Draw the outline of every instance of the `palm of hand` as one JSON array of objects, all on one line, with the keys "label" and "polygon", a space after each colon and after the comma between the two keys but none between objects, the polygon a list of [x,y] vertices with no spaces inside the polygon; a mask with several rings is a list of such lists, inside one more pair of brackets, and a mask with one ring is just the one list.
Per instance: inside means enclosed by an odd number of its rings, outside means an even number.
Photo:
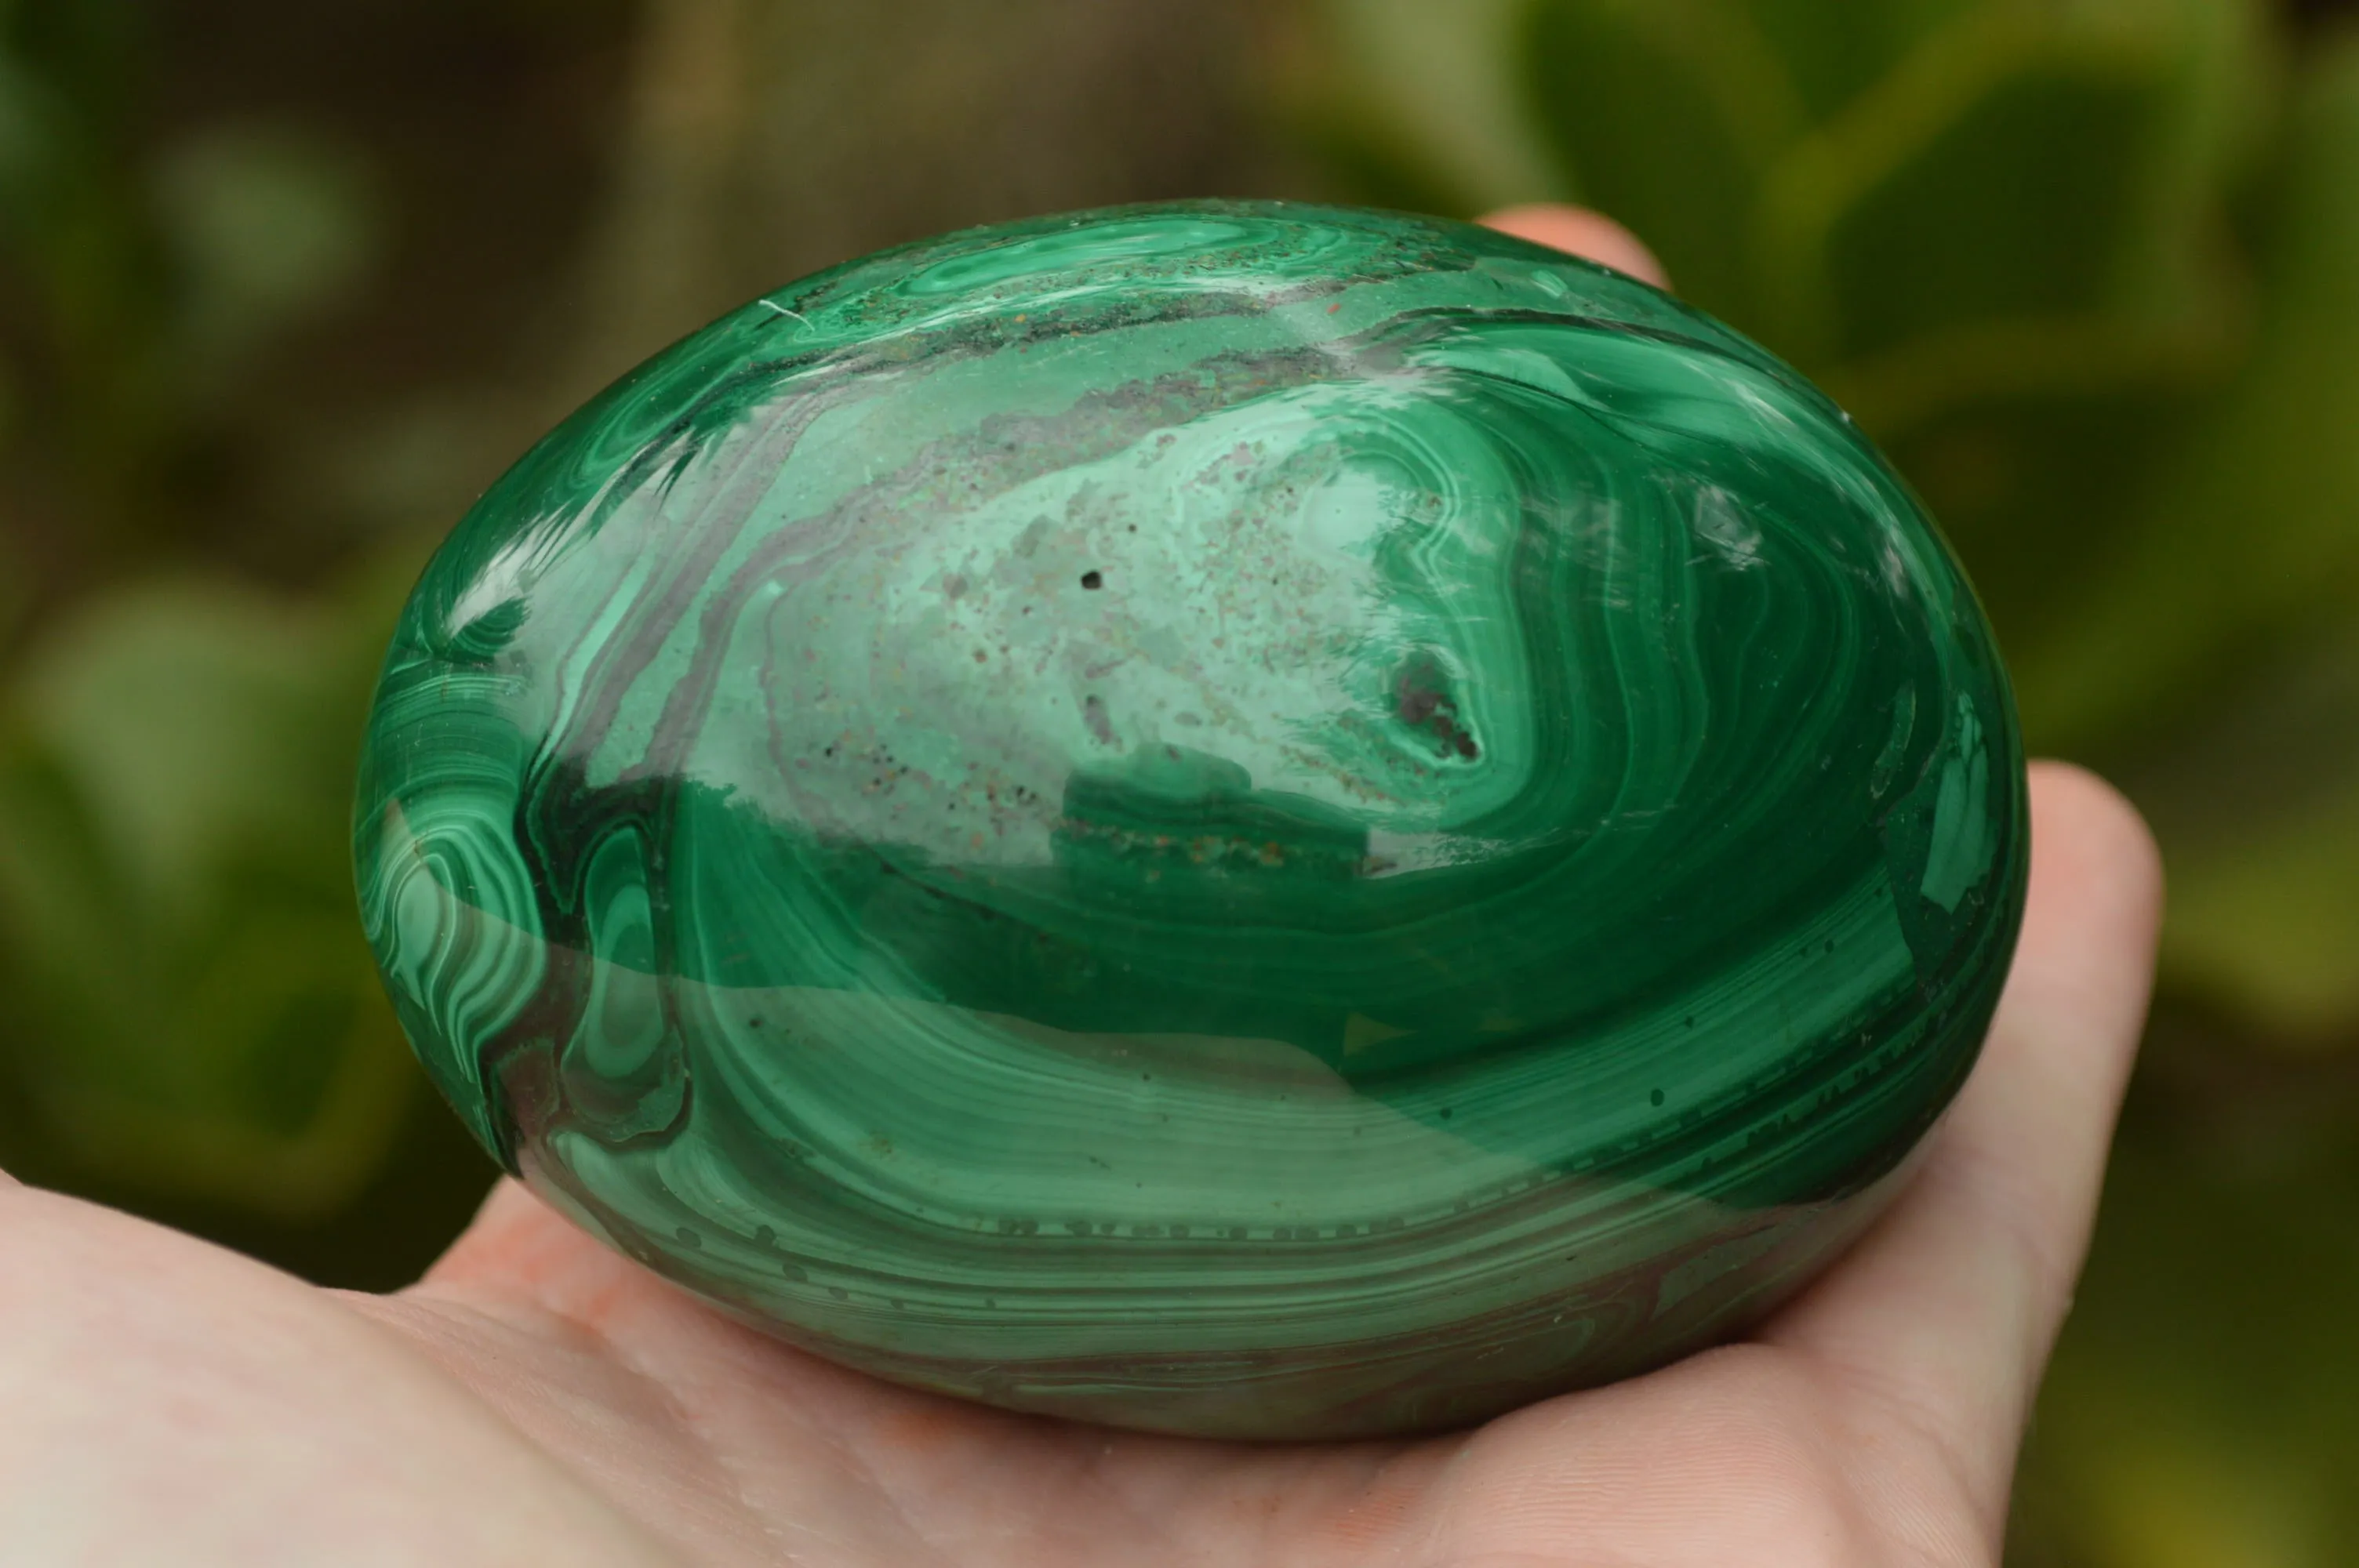
[{"label": "palm of hand", "polygon": [[718,1315],[590,1240],[511,1183],[421,1285],[386,1299],[320,1291],[184,1236],[0,1179],[0,1541],[40,1562],[980,1564],[1038,1568],[1066,1563],[1481,1565],[1972,1564],[1995,1561],[2017,1436],[2085,1241],[2109,1127],[2140,1019],[2159,886],[2150,846],[2126,806],[2086,774],[2035,768],[2033,893],[2020,955],[1984,1059],[1908,1192],[1858,1250],[1749,1340],[1620,1385],[1539,1403],[1473,1433],[1407,1443],[1267,1447],[1155,1438],[1009,1415],[887,1386],[793,1352]]}]

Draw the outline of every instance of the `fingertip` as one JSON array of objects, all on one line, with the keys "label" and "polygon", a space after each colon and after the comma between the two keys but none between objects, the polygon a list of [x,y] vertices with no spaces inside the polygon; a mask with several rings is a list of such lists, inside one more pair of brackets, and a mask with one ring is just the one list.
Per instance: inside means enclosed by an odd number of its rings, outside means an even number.
[{"label": "fingertip", "polygon": [[2031,762],[2028,769],[2036,879],[2046,876],[2093,891],[2102,891],[2125,914],[2158,920],[2165,887],[2164,863],[2157,839],[2136,807],[2114,785],[2084,767],[2066,762],[2044,760]]},{"label": "fingertip", "polygon": [[2085,769],[2061,762],[2034,762],[2029,771],[2031,862],[2028,893],[2014,966],[2001,1006],[2001,1029],[2012,1019],[2072,1020],[2081,1037],[2111,1042],[2123,1057],[2113,1076],[2125,1076],[2149,993],[2164,901],[2164,867],[2155,838],[2136,809],[2114,786]]},{"label": "fingertip", "polygon": [[1599,263],[1659,288],[1670,287],[1667,274],[1651,251],[1628,229],[1602,214],[1584,208],[1559,203],[1535,203],[1512,206],[1487,214],[1481,222],[1495,230]]}]

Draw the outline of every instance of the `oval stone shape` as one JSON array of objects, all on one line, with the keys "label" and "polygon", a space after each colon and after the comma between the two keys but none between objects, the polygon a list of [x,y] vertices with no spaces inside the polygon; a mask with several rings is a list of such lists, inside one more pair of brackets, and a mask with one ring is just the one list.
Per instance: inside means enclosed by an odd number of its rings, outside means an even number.
[{"label": "oval stone shape", "polygon": [[1984,619],[1933,524],[1838,408],[1760,348],[1647,285],[1492,232],[1438,221],[1287,203],[1136,207],[974,230],[860,259],[759,298],[647,362],[556,429],[490,491],[433,558],[399,622],[370,724],[354,827],[364,921],[403,1022],[430,1074],[497,1159],[618,1249],[748,1322],[854,1368],[1006,1406],[1170,1433],[1326,1438],[1443,1428],[1648,1368],[1737,1332],[1804,1282],[1870,1220],[1973,1060],[2012,950],[2027,881],[2023,768],[2011,699]]}]

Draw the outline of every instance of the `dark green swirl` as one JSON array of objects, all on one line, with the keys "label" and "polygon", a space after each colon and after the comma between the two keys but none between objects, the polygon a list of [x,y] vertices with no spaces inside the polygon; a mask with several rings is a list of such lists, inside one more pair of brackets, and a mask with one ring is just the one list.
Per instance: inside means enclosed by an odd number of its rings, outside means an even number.
[{"label": "dark green swirl", "polygon": [[1655,1364],[1743,1326],[1864,1226],[1971,1064],[2010,954],[2026,881],[2021,761],[2011,702],[1982,617],[1933,526],[1838,409],[1758,348],[1641,284],[1480,229],[1397,216],[1271,203],[1136,208],[974,231],[856,261],[751,304],[638,369],[541,442],[468,516],[428,570],[399,627],[372,721],[355,827],[362,903],[389,984],[421,1057],[498,1156],[628,1254],[798,1343],[881,1374],[1019,1407],[1182,1432],[1322,1436],[1440,1426]]}]

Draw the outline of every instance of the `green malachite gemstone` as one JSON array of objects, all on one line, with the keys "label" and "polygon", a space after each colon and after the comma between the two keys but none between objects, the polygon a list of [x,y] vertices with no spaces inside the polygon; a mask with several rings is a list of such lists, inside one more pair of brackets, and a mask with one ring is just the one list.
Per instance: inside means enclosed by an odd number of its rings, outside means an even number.
[{"label": "green malachite gemstone", "polygon": [[371,721],[355,825],[360,897],[387,983],[424,1063],[496,1156],[628,1256],[797,1344],[879,1375],[1017,1408],[1180,1433],[1304,1438],[1435,1429],[1654,1366],[1744,1328],[1863,1228],[1973,1062],[2013,946],[2027,877],[2017,726],[1984,621],[1933,525],[1846,418],[1790,370],[1712,320],[1621,276],[1486,231],[1433,220],[1274,203],[1120,209],[967,232],[861,259],[763,297],[653,359],[559,427],[486,494],[429,566],[398,627]]}]

